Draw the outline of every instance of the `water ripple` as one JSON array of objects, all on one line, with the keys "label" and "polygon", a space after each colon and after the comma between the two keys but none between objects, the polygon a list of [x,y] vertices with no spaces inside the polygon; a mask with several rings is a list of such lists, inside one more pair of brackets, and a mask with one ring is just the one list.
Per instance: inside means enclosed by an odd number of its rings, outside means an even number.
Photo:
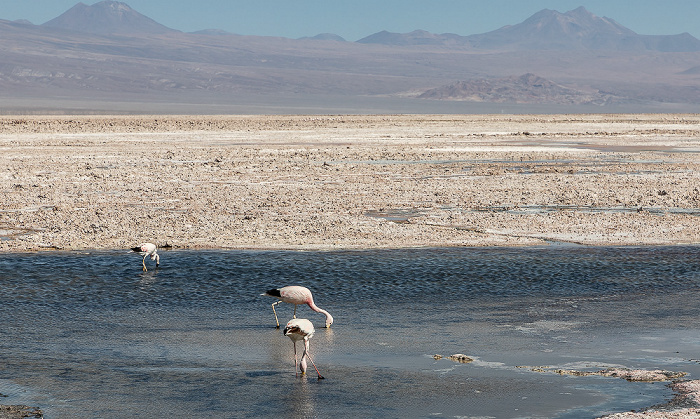
[{"label": "water ripple", "polygon": [[679,247],[599,248],[465,248],[320,252],[270,251],[162,251],[162,267],[141,273],[139,256],[121,251],[85,252],[61,252],[0,255],[0,282],[4,290],[0,300],[6,308],[20,305],[94,307],[198,307],[210,305],[259,304],[260,294],[268,288],[300,283],[314,290],[318,304],[343,301],[348,303],[381,304],[384,300],[434,302],[461,300],[465,298],[507,298],[513,296],[580,296],[614,293],[674,290],[700,287],[699,248],[694,246]]}]

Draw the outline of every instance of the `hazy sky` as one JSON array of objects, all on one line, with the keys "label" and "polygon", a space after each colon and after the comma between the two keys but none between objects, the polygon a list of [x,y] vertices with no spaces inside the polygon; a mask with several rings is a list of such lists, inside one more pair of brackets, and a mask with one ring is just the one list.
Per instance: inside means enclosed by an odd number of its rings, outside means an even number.
[{"label": "hazy sky", "polygon": [[[596,15],[609,17],[640,34],[675,34],[687,32],[700,39],[700,0],[357,0],[351,1],[333,0],[125,0],[127,4],[137,11],[169,27],[187,32],[205,29],[222,29],[236,34],[276,36],[295,38],[329,32],[338,34],[351,42],[380,31],[405,32],[420,29],[435,33],[449,32],[464,35],[487,32],[509,24],[516,24],[545,8],[564,12],[583,6]],[[0,0],[0,18],[9,20],[26,19],[36,24],[41,24],[59,15],[79,2],[76,0]],[[97,0],[83,0],[87,4],[95,4]]]}]

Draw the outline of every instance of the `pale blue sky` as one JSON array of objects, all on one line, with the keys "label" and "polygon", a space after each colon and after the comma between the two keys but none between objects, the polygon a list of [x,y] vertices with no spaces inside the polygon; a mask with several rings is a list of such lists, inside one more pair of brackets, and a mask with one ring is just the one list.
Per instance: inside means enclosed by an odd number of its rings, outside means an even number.
[{"label": "pale blue sky", "polygon": [[[421,29],[436,33],[448,32],[465,35],[487,32],[509,24],[516,24],[545,8],[564,12],[583,6],[596,15],[609,17],[640,34],[675,34],[687,32],[700,39],[700,0],[358,0],[352,1],[330,0],[125,0],[127,4],[139,12],[171,28],[189,32],[204,29],[220,29],[244,35],[280,36],[294,38],[328,32],[338,34],[351,42],[380,31],[405,32]],[[41,24],[59,15],[79,2],[75,0],[0,0],[0,18],[9,20],[26,19],[36,24]],[[85,4],[94,4],[97,0],[84,0]]]}]

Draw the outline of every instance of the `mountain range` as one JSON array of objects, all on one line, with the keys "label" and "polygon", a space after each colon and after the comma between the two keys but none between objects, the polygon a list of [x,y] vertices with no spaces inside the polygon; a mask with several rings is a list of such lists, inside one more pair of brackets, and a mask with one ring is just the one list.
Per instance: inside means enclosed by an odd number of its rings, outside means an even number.
[{"label": "mountain range", "polygon": [[653,111],[668,109],[694,111],[700,107],[700,41],[688,34],[668,35],[640,35],[609,18],[596,16],[582,7],[563,13],[545,9],[519,23],[477,35],[437,34],[419,30],[404,34],[381,31],[351,43],[332,33],[299,39],[238,35],[215,29],[186,33],[164,26],[117,1],[102,1],[90,6],[81,3],[40,26],[24,21],[0,21],[0,112],[44,111],[67,112],[171,112],[194,113],[227,112],[480,112],[508,108],[517,111],[561,111],[584,105],[600,111],[632,110]]},{"label": "mountain range", "polygon": [[481,50],[602,50],[679,52],[700,51],[700,41],[687,33],[676,35],[640,35],[609,18],[595,16],[582,6],[574,10],[564,13],[546,9],[539,12],[519,24],[506,26],[490,32],[467,36],[452,34],[433,34],[422,30],[418,30],[405,34],[394,33],[383,31],[358,40],[359,43],[374,43],[390,45],[428,45],[463,46]]}]

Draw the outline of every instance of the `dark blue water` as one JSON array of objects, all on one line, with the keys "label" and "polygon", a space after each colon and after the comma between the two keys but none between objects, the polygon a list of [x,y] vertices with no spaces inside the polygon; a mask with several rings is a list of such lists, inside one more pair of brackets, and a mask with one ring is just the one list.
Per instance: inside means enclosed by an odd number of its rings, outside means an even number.
[{"label": "dark blue water", "polygon": [[[602,377],[574,377],[535,372],[522,366],[571,366],[593,368],[617,365],[633,368],[681,369],[698,379],[697,295],[700,288],[700,246],[620,248],[556,247],[528,248],[468,248],[326,252],[246,251],[162,251],[160,268],[142,272],[140,256],[123,251],[55,252],[0,255],[0,353],[0,393],[10,396],[0,403],[20,402],[40,406],[48,417],[310,417],[442,417],[465,416],[520,417],[587,417],[649,406],[672,397],[663,383],[640,384]],[[273,327],[272,298],[259,295],[271,287],[300,284],[313,290],[317,305],[331,312],[336,320],[331,330],[319,329],[312,340],[312,354],[326,380],[295,376],[291,341]],[[478,361],[468,365],[431,358],[433,354],[467,353]],[[301,306],[298,314],[321,328],[324,317]],[[291,317],[293,307],[282,303],[277,310],[283,323]]]}]

